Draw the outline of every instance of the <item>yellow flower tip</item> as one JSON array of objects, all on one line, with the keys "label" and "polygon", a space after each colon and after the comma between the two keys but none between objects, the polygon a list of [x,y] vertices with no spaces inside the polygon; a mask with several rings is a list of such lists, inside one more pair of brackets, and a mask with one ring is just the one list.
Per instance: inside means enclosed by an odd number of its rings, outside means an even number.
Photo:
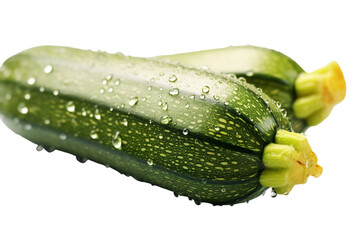
[{"label": "yellow flower tip", "polygon": [[275,143],[271,143],[265,147],[263,155],[263,163],[265,168],[260,177],[260,183],[266,187],[272,187],[279,194],[288,194],[295,185],[300,184],[305,184],[309,176],[319,177],[322,172],[322,167],[317,164],[317,157],[313,152],[306,138],[303,134],[295,133],[282,130],[279,129],[275,137]]},{"label": "yellow flower tip", "polygon": [[344,76],[342,71],[339,65],[334,61],[330,63],[325,67],[324,66],[325,74],[322,89],[322,95],[324,99],[324,101],[333,106],[339,103],[345,98],[346,92],[346,84]]},{"label": "yellow flower tip", "polygon": [[309,126],[313,126],[318,124],[324,120],[328,116],[335,105],[339,103],[345,98],[346,92],[346,82],[342,71],[339,65],[333,61],[326,66],[311,73],[301,73],[295,83],[295,86],[297,97],[293,105],[293,109],[296,117],[306,119]]}]

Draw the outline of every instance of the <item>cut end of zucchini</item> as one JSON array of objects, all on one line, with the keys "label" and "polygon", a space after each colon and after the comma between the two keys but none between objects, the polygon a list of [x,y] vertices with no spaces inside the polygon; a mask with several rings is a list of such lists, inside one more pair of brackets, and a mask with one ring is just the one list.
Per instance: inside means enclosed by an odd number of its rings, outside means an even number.
[{"label": "cut end of zucchini", "polygon": [[328,116],[335,105],[339,103],[345,98],[346,92],[346,83],[342,71],[336,62],[331,62],[326,66],[311,73],[301,73],[295,83],[297,98],[294,103],[293,108],[296,117],[306,119],[308,125],[313,126],[318,124],[324,120]]},{"label": "cut end of zucchini", "polygon": [[288,194],[295,184],[302,184],[306,183],[309,176],[319,177],[322,172],[322,167],[317,164],[317,157],[313,152],[306,138],[303,134],[296,133],[283,130],[278,130],[275,137],[275,143],[270,143],[265,147],[263,155],[263,163],[265,167],[260,177],[260,183],[266,187],[271,187],[279,194]]}]

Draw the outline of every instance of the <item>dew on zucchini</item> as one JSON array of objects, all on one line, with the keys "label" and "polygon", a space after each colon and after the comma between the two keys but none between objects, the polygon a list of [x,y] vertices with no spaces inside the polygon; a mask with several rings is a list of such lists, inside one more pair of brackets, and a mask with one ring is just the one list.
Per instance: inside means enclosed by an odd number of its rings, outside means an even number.
[{"label": "dew on zucchini", "polygon": [[131,97],[129,100],[129,105],[133,107],[134,106],[138,103],[138,97]]},{"label": "dew on zucchini", "polygon": [[92,130],[90,133],[90,137],[93,139],[97,139],[98,138],[98,134],[96,130]]},{"label": "dew on zucchini", "polygon": [[112,141],[112,144],[116,149],[121,150],[122,148],[122,140],[120,134],[120,133],[118,130],[115,134],[115,135]]},{"label": "dew on zucchini", "polygon": [[74,105],[73,101],[69,101],[66,105],[66,107],[67,111],[71,112],[75,112],[75,103]]},{"label": "dew on zucchini", "polygon": [[28,107],[24,104],[26,103],[21,103],[18,105],[18,109],[19,113],[23,114],[24,115],[28,113],[29,111]]},{"label": "dew on zucchini", "polygon": [[169,95],[174,96],[180,95],[179,94],[179,89],[177,88],[173,88],[169,91]]},{"label": "dew on zucchini", "polygon": [[63,133],[59,135],[59,138],[62,140],[66,140],[67,139],[67,135]]},{"label": "dew on zucchini", "polygon": [[209,93],[210,89],[210,87],[208,86],[204,86],[202,89],[202,93]]},{"label": "dew on zucchini", "polygon": [[49,64],[45,66],[43,72],[44,70],[44,73],[48,74],[52,72],[53,70],[53,69],[52,65]]},{"label": "dew on zucchini", "polygon": [[177,80],[177,79],[176,75],[171,75],[169,78],[169,82],[176,82]]},{"label": "dew on zucchini", "polygon": [[85,163],[88,159],[86,157],[76,156],[76,160],[81,163]]},{"label": "dew on zucchini", "polygon": [[113,76],[114,75],[110,73],[106,75],[105,78],[108,82],[109,81],[112,80]]},{"label": "dew on zucchini", "polygon": [[39,152],[43,150],[45,148],[41,145],[37,145],[36,150]]},{"label": "dew on zucchini", "polygon": [[34,85],[36,83],[36,79],[34,77],[30,77],[27,81],[27,84],[30,85]]},{"label": "dew on zucchini", "polygon": [[26,100],[29,100],[31,97],[32,96],[28,93],[27,92],[24,96],[25,101]]},{"label": "dew on zucchini", "polygon": [[94,115],[95,119],[100,120],[101,120],[101,114],[100,114],[98,109],[96,109]]},{"label": "dew on zucchini", "polygon": [[164,115],[166,116],[162,116],[160,120],[161,123],[165,125],[169,124],[172,120],[172,117],[168,115]]}]

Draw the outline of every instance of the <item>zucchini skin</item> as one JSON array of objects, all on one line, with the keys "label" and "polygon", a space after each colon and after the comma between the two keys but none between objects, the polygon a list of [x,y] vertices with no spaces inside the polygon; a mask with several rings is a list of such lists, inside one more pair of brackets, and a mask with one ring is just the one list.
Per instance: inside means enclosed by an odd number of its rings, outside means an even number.
[{"label": "zucchini skin", "polygon": [[262,154],[265,146],[273,141],[278,129],[291,130],[291,125],[271,99],[246,83],[236,83],[223,76],[147,59],[128,57],[123,55],[88,51],[63,47],[43,46],[24,51],[8,59],[3,65],[0,72],[0,110],[4,123],[16,133],[37,144],[71,153],[77,156],[87,158],[135,178],[170,190],[178,194],[194,199],[196,203],[207,202],[217,205],[233,204],[250,200],[260,195],[267,189],[259,183],[259,175],[263,169]]},{"label": "zucchini skin", "polygon": [[[170,55],[158,56],[156,59],[179,63],[188,66],[208,69],[215,72],[230,74],[234,74],[238,78],[246,78],[247,82],[253,84],[257,87],[261,88],[266,94],[279,103],[286,112],[295,132],[304,132],[309,127],[304,119],[297,118],[294,114],[293,109],[293,104],[296,99],[295,82],[299,75],[305,71],[293,60],[287,56],[275,50],[254,46],[248,45],[246,46],[235,46],[224,48],[185,53]],[[234,81],[238,81],[235,77]]]}]

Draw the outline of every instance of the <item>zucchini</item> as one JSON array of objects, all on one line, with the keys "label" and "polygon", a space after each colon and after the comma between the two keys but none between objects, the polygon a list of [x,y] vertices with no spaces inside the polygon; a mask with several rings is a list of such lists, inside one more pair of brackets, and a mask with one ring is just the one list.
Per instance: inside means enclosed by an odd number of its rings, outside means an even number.
[{"label": "zucchini", "polygon": [[238,78],[245,79],[250,83],[260,88],[283,108],[292,124],[294,131],[299,132],[303,132],[310,126],[317,125],[329,115],[334,106],[343,100],[345,96],[346,86],[343,74],[339,66],[336,62],[332,62],[325,67],[311,73],[307,73],[293,60],[287,56],[279,52],[270,49],[252,46],[238,46],[194,52],[162,56],[156,57],[157,59],[175,62],[188,66],[206,69],[212,71],[233,74],[236,82]]},{"label": "zucchini", "polygon": [[291,132],[291,125],[273,100],[247,83],[233,81],[223,76],[154,60],[54,46],[42,46],[26,50],[8,59],[0,69],[0,113],[5,124],[16,133],[47,149],[56,149],[74,154],[80,162],[89,159],[146,182],[171,190],[177,195],[187,196],[197,203],[208,202],[216,205],[233,204],[250,200],[262,194],[267,188],[272,187],[279,193],[288,193],[295,184],[305,183],[309,175],[320,176],[322,170],[304,135]]}]

